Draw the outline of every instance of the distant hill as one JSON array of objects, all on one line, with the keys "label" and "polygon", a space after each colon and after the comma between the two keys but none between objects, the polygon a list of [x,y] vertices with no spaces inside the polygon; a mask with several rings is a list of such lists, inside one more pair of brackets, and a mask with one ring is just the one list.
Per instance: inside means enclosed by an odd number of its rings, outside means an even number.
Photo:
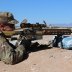
[{"label": "distant hill", "polygon": [[64,27],[72,27],[72,23],[68,24],[49,24],[52,26]]}]

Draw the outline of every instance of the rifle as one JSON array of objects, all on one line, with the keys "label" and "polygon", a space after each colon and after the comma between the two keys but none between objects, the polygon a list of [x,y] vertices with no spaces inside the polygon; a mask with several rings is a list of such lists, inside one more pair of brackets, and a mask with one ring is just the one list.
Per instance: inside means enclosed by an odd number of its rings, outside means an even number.
[{"label": "rifle", "polygon": [[[63,29],[61,28],[61,29],[42,29],[42,30],[37,30],[38,29],[35,30],[30,28],[24,28],[22,29],[22,28],[21,29],[14,30],[13,35],[10,36],[11,40],[20,40],[21,42],[22,38],[24,38],[27,41],[29,40],[29,41],[32,41],[32,40],[39,40],[39,39],[42,39],[43,35],[57,35],[57,39],[58,39],[63,36],[62,35],[70,35],[71,34],[71,29]],[[50,46],[51,45],[53,44],[53,41],[50,41],[48,45]],[[10,32],[10,31],[9,31]],[[4,33],[4,32],[3,33]],[[19,37],[18,36],[19,36]],[[18,37],[18,38],[17,38]]]},{"label": "rifle", "polygon": [[[25,28],[21,28],[17,29],[13,31],[3,31],[4,34],[8,37],[10,37],[16,35],[23,35],[21,36],[25,35],[23,36],[29,36],[33,38],[34,39],[38,39],[38,36],[49,35],[70,35],[71,33],[71,29],[66,29],[62,28],[58,29],[55,28],[55,29],[44,28],[40,30],[39,29]],[[40,40],[42,38],[41,36]]]}]

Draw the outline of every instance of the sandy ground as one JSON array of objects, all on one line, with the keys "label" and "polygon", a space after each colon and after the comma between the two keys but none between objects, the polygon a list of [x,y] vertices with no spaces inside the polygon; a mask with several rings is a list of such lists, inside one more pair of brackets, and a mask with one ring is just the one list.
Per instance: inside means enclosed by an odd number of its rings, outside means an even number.
[{"label": "sandy ground", "polygon": [[[4,64],[1,60],[0,63],[0,72],[72,72],[72,50],[68,50],[57,48],[53,48],[49,49],[47,48],[43,48],[45,49],[38,50],[34,52],[31,52],[26,60],[23,61],[17,64],[13,65],[8,65]],[[51,38],[52,40],[52,36],[43,36],[43,39],[42,40],[38,40],[39,43],[44,44],[46,43],[46,45]]]}]

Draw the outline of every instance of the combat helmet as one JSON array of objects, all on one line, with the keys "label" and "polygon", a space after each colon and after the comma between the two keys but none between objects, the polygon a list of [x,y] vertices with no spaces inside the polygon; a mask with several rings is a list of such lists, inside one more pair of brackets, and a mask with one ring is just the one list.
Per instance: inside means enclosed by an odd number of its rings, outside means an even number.
[{"label": "combat helmet", "polygon": [[8,12],[0,12],[0,31],[3,31],[5,35],[9,35],[9,36],[13,34],[14,34],[15,26],[15,24],[19,23],[18,22],[14,17],[12,13]]},{"label": "combat helmet", "polygon": [[0,23],[6,23],[13,24],[17,24],[19,22],[15,19],[14,18],[14,17],[12,13],[8,12],[0,12]]}]

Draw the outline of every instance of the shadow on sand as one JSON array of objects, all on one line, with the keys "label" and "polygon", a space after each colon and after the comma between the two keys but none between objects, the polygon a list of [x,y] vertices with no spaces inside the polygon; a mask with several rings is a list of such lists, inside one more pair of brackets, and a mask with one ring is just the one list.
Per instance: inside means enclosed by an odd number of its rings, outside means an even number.
[{"label": "shadow on sand", "polygon": [[48,49],[51,49],[53,47],[48,47],[48,45],[41,45],[37,46],[33,46],[29,48],[29,52],[35,52]]},{"label": "shadow on sand", "polygon": [[[26,50],[26,54],[24,56],[23,60],[21,62],[27,59],[28,59],[29,55],[31,52],[35,52],[43,50],[51,49],[52,47],[47,46],[49,45],[40,45],[37,43],[34,44]],[[18,64],[17,62],[16,64]]]}]

